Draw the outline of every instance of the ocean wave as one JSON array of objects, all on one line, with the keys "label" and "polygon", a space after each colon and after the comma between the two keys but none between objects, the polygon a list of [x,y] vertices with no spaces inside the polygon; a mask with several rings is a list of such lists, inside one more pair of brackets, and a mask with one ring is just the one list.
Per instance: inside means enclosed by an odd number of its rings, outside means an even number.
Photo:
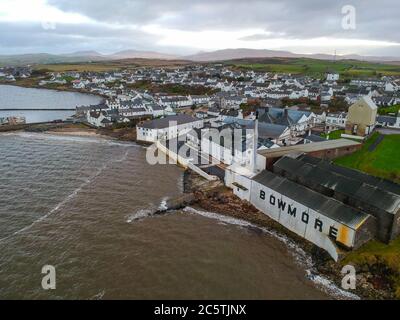
[{"label": "ocean wave", "polygon": [[169,199],[168,197],[164,197],[161,202],[158,208],[159,211],[166,211],[168,210],[168,206],[167,202]]},{"label": "ocean wave", "polygon": [[78,187],[70,194],[67,196],[52,209],[51,210],[28,226],[25,227],[4,238],[0,239],[0,243],[1,243],[10,239],[31,229],[37,224],[42,222],[58,211],[77,196],[84,188],[94,182],[96,178],[100,176],[111,164],[118,162],[122,162],[126,160],[130,151],[128,149],[120,159],[113,159],[108,162],[98,169],[95,174],[94,174],[87,179]]},{"label": "ocean wave", "polygon": [[183,211],[187,213],[199,215],[210,219],[214,219],[220,222],[245,228],[248,228],[258,230],[275,238],[282,242],[286,245],[298,264],[305,269],[306,277],[324,292],[337,299],[341,299],[360,300],[360,297],[350,292],[344,290],[335,285],[333,282],[319,274],[316,270],[312,258],[297,244],[286,236],[272,230],[255,225],[247,221],[222,215],[220,214],[198,210],[191,207],[186,207]]},{"label": "ocean wave", "polygon": [[158,207],[154,206],[151,206],[147,208],[141,209],[130,215],[128,217],[126,223],[130,223],[141,220],[145,218],[151,217],[155,215],[156,212],[166,212],[168,209],[167,205],[168,197],[164,197],[161,201]]},{"label": "ocean wave", "polygon": [[133,214],[129,215],[129,216],[127,219],[127,223],[131,223],[151,216],[154,214],[154,209],[141,209],[139,210]]}]

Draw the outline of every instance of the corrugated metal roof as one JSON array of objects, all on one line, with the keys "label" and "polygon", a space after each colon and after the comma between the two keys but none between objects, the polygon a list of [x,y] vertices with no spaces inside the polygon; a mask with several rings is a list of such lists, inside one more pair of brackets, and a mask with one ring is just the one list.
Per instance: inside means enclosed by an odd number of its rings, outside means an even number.
[{"label": "corrugated metal roof", "polygon": [[263,156],[267,158],[278,158],[293,153],[305,153],[326,150],[338,148],[356,146],[361,144],[352,140],[342,139],[336,140],[331,140],[320,142],[284,147],[274,149],[266,150],[259,151],[258,153]]},{"label": "corrugated metal roof", "polygon": [[[399,195],[384,189],[380,189],[377,185],[369,184],[363,179],[356,179],[357,174],[351,175],[353,170],[349,169],[342,173],[335,172],[332,168],[334,166],[325,161],[314,164],[309,162],[316,162],[303,156],[298,159],[294,159],[289,157],[284,157],[274,164],[274,170],[282,170],[288,173],[295,178],[295,180],[301,181],[307,186],[314,189],[318,186],[322,186],[329,189],[333,192],[338,192],[358,200],[362,203],[363,210],[368,211],[371,206],[377,208],[381,209],[391,214],[395,214],[400,206],[400,197]],[[300,160],[305,158],[305,161]]]},{"label": "corrugated metal roof", "polygon": [[357,229],[360,224],[368,218],[368,214],[356,210],[351,207],[346,205],[341,202],[323,195],[308,188],[268,171],[264,171],[256,176],[253,180],[307,207],[328,217],[353,229]]},{"label": "corrugated metal roof", "polygon": [[338,166],[326,161],[306,155],[302,155],[299,159],[303,162],[309,163],[315,165],[317,165],[322,168],[336,173],[359,181],[376,187],[383,190],[396,194],[400,196],[400,185],[394,182],[380,178],[369,175],[360,171],[355,170],[344,167]]}]

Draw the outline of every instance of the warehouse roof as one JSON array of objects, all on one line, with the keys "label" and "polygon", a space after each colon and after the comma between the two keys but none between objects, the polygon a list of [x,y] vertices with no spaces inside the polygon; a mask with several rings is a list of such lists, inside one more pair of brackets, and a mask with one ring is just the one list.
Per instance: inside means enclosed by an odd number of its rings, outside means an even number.
[{"label": "warehouse roof", "polygon": [[307,207],[328,217],[353,229],[357,229],[369,216],[368,214],[356,210],[351,207],[346,205],[339,201],[325,196],[306,187],[279,176],[269,171],[264,171],[256,176],[253,180]]},{"label": "warehouse roof", "polygon": [[[329,196],[334,196],[334,191],[358,200],[360,206],[365,211],[370,211],[371,207],[381,209],[394,215],[400,207],[400,196],[390,191],[390,183],[383,182],[377,185],[357,173],[353,173],[351,169],[347,169],[342,171],[329,163],[325,161],[318,162],[315,160],[310,160],[310,157],[301,157],[298,159],[288,157],[284,157],[274,164],[274,171],[284,175],[315,190],[322,188],[331,190]],[[396,187],[394,183],[392,190],[396,192]]]},{"label": "warehouse roof", "polygon": [[337,140],[329,140],[320,142],[284,147],[274,149],[266,150],[259,151],[258,153],[263,156],[267,158],[278,158],[293,153],[306,153],[318,151],[327,150],[338,148],[348,147],[360,145],[360,143],[351,140],[343,139],[339,139]]},{"label": "warehouse roof", "polygon": [[348,168],[335,165],[327,161],[309,156],[307,155],[303,155],[298,159],[306,163],[310,163],[321,167],[341,175],[344,176],[361,181],[362,182],[370,185],[375,186],[379,189],[385,190],[396,194],[400,196],[400,185],[394,182],[380,178],[364,173],[360,171],[354,170]]},{"label": "warehouse roof", "polygon": [[182,114],[178,114],[180,115],[175,115],[166,117],[161,119],[158,119],[146,122],[142,125],[137,126],[143,128],[148,129],[162,129],[167,128],[174,123],[178,125],[180,125],[194,122],[201,121],[201,120],[188,115]]}]

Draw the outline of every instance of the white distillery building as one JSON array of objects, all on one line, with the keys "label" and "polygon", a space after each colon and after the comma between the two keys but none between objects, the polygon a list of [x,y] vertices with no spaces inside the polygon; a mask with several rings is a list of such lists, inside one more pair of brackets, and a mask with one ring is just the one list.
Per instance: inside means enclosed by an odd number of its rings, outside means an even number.
[{"label": "white distillery building", "polygon": [[180,114],[167,117],[146,122],[137,126],[137,140],[144,142],[154,143],[161,140],[169,140],[185,135],[192,130],[197,128],[198,130],[204,126],[204,120],[196,118],[184,114]]},{"label": "white distillery building", "polygon": [[247,200],[259,210],[291,231],[311,242],[323,249],[337,262],[340,257],[341,251],[340,247],[351,249],[359,246],[369,240],[368,222],[371,216],[346,205],[341,202],[323,195],[269,171],[263,171],[252,179],[230,172],[226,177],[226,185],[233,189],[234,193],[243,200]]},{"label": "white distillery building", "polygon": [[367,175],[358,171],[337,166],[327,161],[305,155],[299,155],[292,154],[283,157],[274,164],[272,171],[264,171],[252,178],[226,171],[225,184],[232,189],[235,195],[249,202],[268,216],[281,224],[289,230],[311,242],[328,252],[335,261],[339,260],[345,251],[359,248],[365,243],[373,239],[388,243],[400,236],[400,186],[393,182]]}]

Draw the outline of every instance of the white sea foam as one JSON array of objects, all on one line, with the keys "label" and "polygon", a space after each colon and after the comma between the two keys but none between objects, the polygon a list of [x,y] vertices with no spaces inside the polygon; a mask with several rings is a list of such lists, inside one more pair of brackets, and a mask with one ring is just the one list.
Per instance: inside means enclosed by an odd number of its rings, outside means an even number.
[{"label": "white sea foam", "polygon": [[141,209],[139,210],[133,214],[130,215],[127,220],[127,223],[131,223],[135,221],[137,221],[151,216],[154,214],[154,210],[152,209]]},{"label": "white sea foam", "polygon": [[301,247],[284,235],[278,233],[278,232],[257,226],[247,221],[222,215],[215,213],[198,210],[187,206],[183,211],[187,213],[200,215],[204,217],[217,220],[223,223],[240,226],[240,227],[256,229],[276,238],[287,246],[299,265],[305,268],[307,278],[311,281],[324,292],[338,299],[346,299],[357,300],[361,299],[357,295],[341,289],[328,279],[318,274],[314,266],[312,259]]},{"label": "white sea foam", "polygon": [[168,209],[167,202],[169,199],[170,198],[167,197],[163,198],[159,206],[158,210],[161,211],[167,211]]},{"label": "white sea foam", "polygon": [[102,300],[106,292],[107,291],[103,290],[97,294],[90,299],[91,300]]},{"label": "white sea foam", "polygon": [[146,218],[154,216],[154,213],[158,211],[167,211],[168,209],[167,205],[168,197],[164,197],[161,201],[158,207],[154,206],[148,207],[149,208],[140,209],[134,213],[128,216],[127,221],[127,223],[131,223]]}]

